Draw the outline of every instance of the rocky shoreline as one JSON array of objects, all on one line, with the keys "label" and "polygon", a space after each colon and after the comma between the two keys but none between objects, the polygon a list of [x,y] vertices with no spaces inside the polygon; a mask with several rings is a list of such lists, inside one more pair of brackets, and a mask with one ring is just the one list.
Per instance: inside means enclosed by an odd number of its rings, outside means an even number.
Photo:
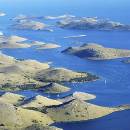
[{"label": "rocky shoreline", "polygon": [[[71,91],[72,88],[65,83],[85,83],[95,81],[101,78],[100,76],[93,74],[89,72],[83,72],[61,67],[52,67],[52,65],[47,62],[43,63],[36,60],[28,59],[17,59],[13,57],[6,55],[1,52],[0,55],[0,91],[3,94],[0,94],[0,130],[63,130],[52,125],[55,123],[66,122],[74,122],[87,121],[103,117],[116,112],[130,109],[130,105],[118,106],[110,107],[97,105],[90,102],[90,100],[96,99],[96,95],[83,92],[76,91],[76,92]],[[12,19],[13,25],[12,23],[11,29],[15,30],[42,31],[46,31],[53,32],[52,27],[58,27],[63,29],[84,30],[111,31],[130,31],[130,25],[126,25],[121,23],[112,21],[107,19],[102,19],[95,17],[79,17],[71,15],[51,16],[31,16],[21,15]],[[73,55],[83,59],[98,60],[108,60],[127,57],[130,57],[130,50],[105,47],[99,44],[95,43],[88,43],[80,46],[74,47],[69,47],[61,52],[61,53]],[[0,49],[22,49],[34,47],[35,51],[60,48],[61,47],[59,44],[50,42],[37,41],[14,35],[6,35],[2,32],[0,32]],[[40,93],[38,93],[34,96],[27,97],[19,94],[14,94],[20,90],[35,90]],[[70,35],[72,36],[62,37],[65,40],[80,38],[88,36],[86,35]],[[40,20],[53,20],[53,25],[49,25]],[[57,98],[52,99],[48,96],[52,95],[57,95]],[[125,63],[130,63],[129,59],[122,61]],[[5,13],[0,12],[0,16],[5,16]],[[69,94],[62,97],[58,96],[61,94]],[[42,95],[49,95],[47,96]]]},{"label": "rocky shoreline", "polygon": [[[74,98],[67,101],[68,100],[62,100],[62,102],[58,100],[55,100],[45,97],[39,95],[35,97],[28,99],[25,97],[21,95],[10,93],[6,93],[1,96],[0,97],[0,116],[1,114],[0,123],[0,129],[14,130],[37,130],[37,129],[41,130],[45,129],[46,130],[59,130],[61,129],[54,127],[48,125],[55,123],[53,122],[66,122],[81,121],[94,119],[102,117],[117,111],[120,111],[130,109],[130,106],[126,106],[112,107],[114,108],[100,106],[96,105],[86,102],[88,100],[90,100],[95,97],[89,94],[87,94],[78,92],[74,94],[73,93]],[[9,116],[6,119],[5,116]]]},{"label": "rocky shoreline", "polygon": [[75,72],[75,71],[63,68],[53,68],[47,63],[42,63],[35,60],[18,60],[14,58],[1,53],[0,56],[0,89],[10,91],[11,89],[14,90],[18,90],[23,89],[21,90],[28,89],[38,89],[48,84],[49,83],[54,83],[73,82],[79,82],[92,81],[98,79],[98,77],[89,73],[79,72]]}]

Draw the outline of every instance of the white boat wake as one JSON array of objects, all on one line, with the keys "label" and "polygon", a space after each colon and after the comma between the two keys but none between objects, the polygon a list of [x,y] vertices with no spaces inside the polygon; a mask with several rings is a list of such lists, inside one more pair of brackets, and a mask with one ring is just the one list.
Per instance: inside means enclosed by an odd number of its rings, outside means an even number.
[{"label": "white boat wake", "polygon": [[77,38],[86,37],[88,35],[77,35],[73,36],[69,36],[63,37],[67,39],[68,38]]}]

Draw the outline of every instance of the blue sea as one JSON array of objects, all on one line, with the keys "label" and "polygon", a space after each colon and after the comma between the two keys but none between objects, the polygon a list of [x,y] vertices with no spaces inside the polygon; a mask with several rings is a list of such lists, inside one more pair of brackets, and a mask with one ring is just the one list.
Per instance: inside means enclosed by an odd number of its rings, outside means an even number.
[{"label": "blue sea", "polygon": [[[99,76],[100,76],[100,80],[94,82],[84,83],[68,83],[67,85],[72,88],[71,92],[62,94],[60,94],[61,97],[76,91],[80,91],[94,94],[98,97],[95,99],[89,102],[99,105],[106,106],[117,106],[126,104],[130,104],[130,64],[123,63],[121,59],[102,61],[98,61],[84,60],[77,57],[64,54],[61,53],[61,51],[70,46],[78,46],[88,42],[101,44],[107,47],[121,48],[126,49],[130,49],[130,32],[126,31],[99,31],[67,30],[54,27],[54,32],[37,31],[14,30],[9,27],[14,23],[10,19],[20,14],[35,16],[57,16],[61,15],[68,14],[79,16],[84,16],[104,18],[108,18],[114,21],[120,22],[126,24],[130,24],[130,0],[111,0],[107,1],[103,0],[0,0],[0,11],[4,11],[7,15],[4,17],[0,17],[0,31],[7,35],[16,35],[28,38],[28,39],[33,40],[48,42],[56,43],[62,46],[62,48],[39,51],[34,48],[20,49],[2,49],[1,51],[6,54],[17,58],[24,59],[34,59],[43,62],[52,62],[51,67],[63,67],[77,71],[90,72]],[[117,112],[102,118],[88,121],[81,122],[65,123],[59,123],[55,124],[55,125],[64,129],[65,130],[130,130],[130,124],[129,126],[130,116],[130,110],[121,112]],[[57,98],[57,95],[47,95],[43,93],[36,91],[23,91],[15,92],[29,97],[39,94],[48,96],[52,98]],[[63,39],[67,36],[78,35],[82,35],[88,35],[85,37],[73,39]],[[51,25],[56,23],[49,20],[39,20]]]}]

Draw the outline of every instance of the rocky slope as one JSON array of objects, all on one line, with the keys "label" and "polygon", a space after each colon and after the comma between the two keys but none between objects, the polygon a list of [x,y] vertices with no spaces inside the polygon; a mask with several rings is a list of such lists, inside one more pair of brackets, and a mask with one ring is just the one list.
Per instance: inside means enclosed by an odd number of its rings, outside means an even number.
[{"label": "rocky slope", "polygon": [[50,68],[43,71],[40,71],[40,72],[36,74],[36,79],[40,81],[51,82],[58,82],[56,83],[65,82],[79,82],[92,81],[98,79],[98,77],[94,75],[88,74],[90,73],[76,72],[68,69],[62,68]]},{"label": "rocky slope", "polygon": [[4,128],[9,130],[20,129],[25,128],[35,123],[39,124],[43,126],[45,126],[49,124],[53,123],[53,120],[48,116],[47,115],[40,112],[35,111],[31,110],[24,109],[20,107],[16,107],[11,104],[9,104],[1,100],[0,101],[0,129]]},{"label": "rocky slope", "polygon": [[105,116],[114,112],[119,111],[126,109],[129,109],[130,107],[118,107],[113,108],[100,106],[85,102],[85,101],[77,99],[72,99],[74,100],[69,101],[57,106],[54,106],[47,108],[46,112],[48,116],[49,116],[56,122],[67,122],[78,121],[89,120],[99,118]]},{"label": "rocky slope", "polygon": [[55,100],[45,97],[39,95],[37,96],[29,99],[26,101],[25,99],[25,103],[21,106],[24,108],[33,109],[39,109],[43,107],[49,106],[58,105],[62,104],[62,102]]},{"label": "rocky slope", "polygon": [[70,88],[67,87],[57,83],[49,83],[48,85],[44,86],[41,88],[40,87],[40,91],[42,91],[46,93],[61,93],[70,91]]},{"label": "rocky slope", "polygon": [[61,98],[58,100],[60,101],[64,103],[64,102],[68,102],[72,100],[77,99],[85,101],[94,99],[97,97],[94,95],[82,92],[75,92],[71,94]]},{"label": "rocky slope", "polygon": [[[6,93],[0,97],[0,129],[3,130],[38,130],[44,130],[42,129],[49,130],[61,130],[58,128],[54,127],[50,127],[49,125],[55,122],[67,122],[78,121],[89,120],[99,118],[107,115],[117,111],[121,111],[123,110],[130,109],[130,105],[115,107],[105,107],[96,105],[83,101],[84,100],[89,100],[96,97],[90,95],[84,94],[86,93],[79,93],[81,92],[73,94],[74,98],[68,101],[65,101],[67,100],[61,102],[57,100],[47,98],[39,95],[33,98],[27,100],[23,100],[23,96],[11,93]],[[23,102],[21,105],[21,101]],[[22,96],[22,101],[21,99]],[[7,117],[9,118],[4,118]]]},{"label": "rocky slope", "polygon": [[8,92],[6,92],[6,93],[0,96],[0,100],[7,103],[12,104],[16,106],[19,106],[25,99],[25,97],[21,95],[16,94]]}]

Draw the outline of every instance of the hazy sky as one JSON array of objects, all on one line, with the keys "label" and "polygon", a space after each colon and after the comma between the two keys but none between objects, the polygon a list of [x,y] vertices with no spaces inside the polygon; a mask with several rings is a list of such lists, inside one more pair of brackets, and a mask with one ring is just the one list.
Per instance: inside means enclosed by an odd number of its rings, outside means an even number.
[{"label": "hazy sky", "polygon": [[0,0],[0,10],[6,11],[7,12],[16,14],[17,13],[22,13],[33,14],[35,13],[53,15],[57,15],[65,13],[69,13],[78,15],[93,16],[105,17],[112,18],[116,20],[120,19],[125,22],[130,22],[130,0]]}]

